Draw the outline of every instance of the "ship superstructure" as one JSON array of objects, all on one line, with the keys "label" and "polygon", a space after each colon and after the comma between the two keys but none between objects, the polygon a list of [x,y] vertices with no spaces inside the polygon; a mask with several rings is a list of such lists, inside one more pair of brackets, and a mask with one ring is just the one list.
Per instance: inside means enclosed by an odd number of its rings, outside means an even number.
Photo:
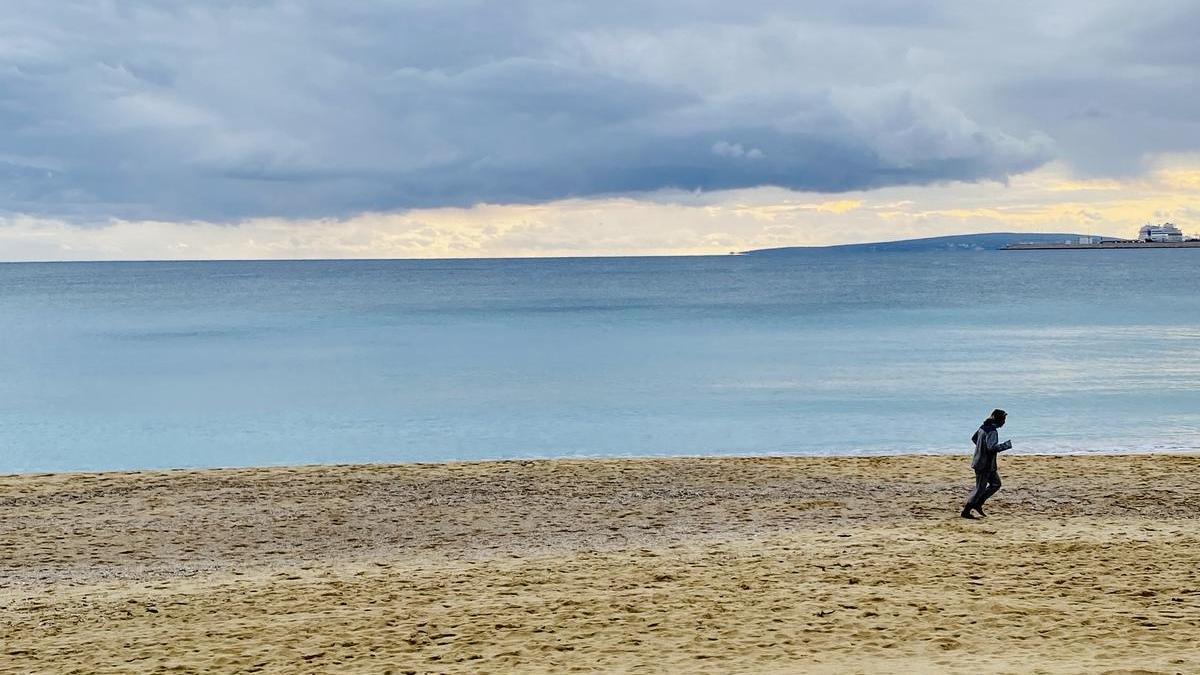
[{"label": "ship superstructure", "polygon": [[1174,242],[1184,242],[1184,237],[1182,231],[1170,222],[1156,225],[1151,224],[1147,224],[1142,227],[1139,232],[1138,241],[1145,242],[1157,242],[1161,243]]}]

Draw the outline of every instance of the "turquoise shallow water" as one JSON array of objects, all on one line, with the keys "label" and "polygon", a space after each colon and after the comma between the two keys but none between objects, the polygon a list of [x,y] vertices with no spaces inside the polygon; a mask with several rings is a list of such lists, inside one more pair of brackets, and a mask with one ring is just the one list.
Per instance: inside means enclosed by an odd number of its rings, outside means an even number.
[{"label": "turquoise shallow water", "polygon": [[520,260],[0,264],[0,472],[359,462],[431,461],[525,457],[709,454],[838,454],[966,452],[969,434],[993,406],[1010,410],[1008,432],[1020,452],[1180,451],[1200,448],[1200,250],[903,253],[817,251],[784,258],[723,257]]}]

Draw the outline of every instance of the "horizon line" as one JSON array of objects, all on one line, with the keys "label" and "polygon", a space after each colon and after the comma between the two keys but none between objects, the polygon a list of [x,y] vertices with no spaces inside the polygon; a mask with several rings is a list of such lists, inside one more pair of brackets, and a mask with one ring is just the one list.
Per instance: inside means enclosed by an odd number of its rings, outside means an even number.
[{"label": "horizon line", "polygon": [[267,258],[209,258],[79,259],[9,260],[0,260],[0,264],[8,265],[25,264],[42,264],[165,263],[238,262],[326,262],[349,261],[375,262],[394,261],[459,261],[482,260],[553,260],[578,259],[680,258],[721,257],[740,256],[755,252],[788,249],[811,249],[815,250],[857,246],[869,246],[950,238],[1004,235],[1031,235],[1106,236],[1102,235],[1080,235],[1068,232],[1029,232],[991,231],[872,241],[816,245],[789,245],[718,253],[630,254],[619,255],[605,254],[501,256],[415,258],[411,257]]}]

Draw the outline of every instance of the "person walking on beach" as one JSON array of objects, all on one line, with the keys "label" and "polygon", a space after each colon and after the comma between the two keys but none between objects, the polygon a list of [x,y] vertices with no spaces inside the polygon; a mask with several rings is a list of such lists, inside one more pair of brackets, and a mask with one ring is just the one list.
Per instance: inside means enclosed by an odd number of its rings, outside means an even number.
[{"label": "person walking on beach", "polygon": [[998,470],[998,453],[1011,448],[1011,441],[999,442],[998,429],[1004,425],[1007,415],[1004,410],[995,409],[971,438],[975,446],[972,464],[976,478],[976,487],[960,514],[963,518],[974,519],[973,510],[981,516],[986,517],[983,508],[984,502],[1001,488],[1001,480]]}]

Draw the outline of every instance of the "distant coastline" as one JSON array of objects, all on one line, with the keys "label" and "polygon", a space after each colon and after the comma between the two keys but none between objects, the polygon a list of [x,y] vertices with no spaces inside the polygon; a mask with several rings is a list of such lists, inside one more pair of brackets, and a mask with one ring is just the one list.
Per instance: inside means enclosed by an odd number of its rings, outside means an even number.
[{"label": "distant coastline", "polygon": [[772,248],[734,252],[738,255],[769,256],[786,256],[825,251],[866,252],[968,251],[1013,250],[1075,250],[1122,249],[1200,248],[1200,239],[1183,239],[1178,230],[1173,230],[1180,240],[1163,241],[1159,240],[1150,241],[1145,238],[1127,239],[1118,237],[1069,233],[1035,233],[1001,232],[944,236],[890,241],[820,246],[803,246]]},{"label": "distant coastline", "polygon": [[1120,241],[1103,241],[1096,243],[1043,243],[1023,242],[1005,245],[999,250],[1075,250],[1098,249],[1146,249],[1169,248],[1200,248],[1200,241],[1166,242]]},{"label": "distant coastline", "polygon": [[[1052,245],[1063,245],[1069,241],[1075,241],[1088,236],[1072,233],[1044,233],[994,232],[976,234],[954,235],[903,240],[822,246],[800,246],[760,249],[736,252],[740,255],[763,256],[784,256],[824,251],[869,252],[957,251],[974,251],[1001,250],[1017,244]],[[1101,237],[1101,239],[1117,239],[1113,237]]]}]

